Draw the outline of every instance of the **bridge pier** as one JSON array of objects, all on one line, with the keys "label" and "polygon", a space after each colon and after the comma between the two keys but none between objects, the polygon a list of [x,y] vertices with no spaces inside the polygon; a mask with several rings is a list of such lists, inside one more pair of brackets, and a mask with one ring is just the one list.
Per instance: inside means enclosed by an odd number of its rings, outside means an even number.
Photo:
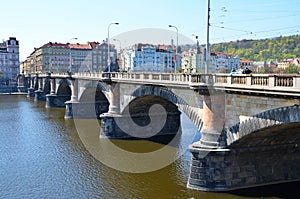
[{"label": "bridge pier", "polygon": [[42,78],[38,78],[38,90],[35,91],[35,96],[34,101],[44,101],[46,100],[46,96],[43,90],[43,80]]},{"label": "bridge pier", "polygon": [[78,105],[79,101],[78,100],[78,80],[74,79],[71,79],[71,86],[70,84],[71,90],[71,99],[64,102],[66,108],[65,113],[64,119],[72,119],[74,115],[73,111],[79,109],[74,109],[74,106]]},{"label": "bridge pier", "polygon": [[120,88],[119,84],[111,82],[109,84],[109,96],[110,102],[108,112],[100,115],[101,121],[100,138],[123,138],[127,137],[125,132],[122,131],[118,126],[114,118],[122,118],[122,116],[120,113]]},{"label": "bridge pier", "polygon": [[29,86],[28,90],[27,97],[35,97],[35,89],[36,91],[35,87],[35,83],[36,79],[30,75],[28,78],[29,82]]},{"label": "bridge pier", "polygon": [[224,190],[226,186],[226,182],[224,178],[224,170],[227,166],[226,161],[226,157],[229,151],[228,149],[224,149],[225,143],[224,135],[221,133],[224,131],[225,121],[225,93],[212,89],[205,89],[203,95],[203,127],[201,131],[201,140],[190,145],[189,149],[193,156],[192,159],[190,169],[190,173],[187,186],[188,188],[206,191],[212,191]]},{"label": "bridge pier", "polygon": [[35,89],[31,87],[32,88],[28,88],[27,97],[35,97]]},{"label": "bridge pier", "polygon": [[[157,129],[150,125],[154,125],[157,123],[151,124],[145,124],[146,119],[150,115],[147,113],[142,114],[140,113],[136,115],[108,114],[106,113],[101,115],[101,121],[100,138],[121,139],[149,139],[153,137],[169,135],[176,135],[176,133],[180,132],[180,111],[174,112],[168,112],[166,118],[164,125],[162,125],[161,129]],[[158,121],[165,116],[159,113],[151,116],[151,120]],[[148,125],[150,127],[144,127]]]},{"label": "bridge pier", "polygon": [[190,174],[188,182],[188,188],[204,191],[211,191],[215,192],[222,191],[227,191],[245,188],[268,185],[272,184],[299,181],[300,175],[299,167],[300,161],[300,150],[297,144],[286,144],[274,146],[270,145],[266,146],[250,147],[244,147],[225,149],[210,149],[206,152],[204,149],[200,150],[192,146],[190,150],[193,156],[190,170]]},{"label": "bridge pier", "polygon": [[57,107],[58,107],[57,102],[55,102],[55,101],[57,97],[56,93],[55,95],[56,86],[56,82],[55,78],[51,78],[50,87],[50,94],[47,94],[46,97],[46,108]]}]

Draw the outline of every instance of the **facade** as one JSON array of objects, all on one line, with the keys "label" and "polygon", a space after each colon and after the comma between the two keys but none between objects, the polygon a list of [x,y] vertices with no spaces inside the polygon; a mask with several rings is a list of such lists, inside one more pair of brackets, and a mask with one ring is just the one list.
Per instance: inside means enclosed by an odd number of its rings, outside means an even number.
[{"label": "facade", "polygon": [[0,43],[0,82],[3,84],[9,84],[9,82],[14,81],[17,76],[20,72],[19,63],[19,42],[15,37],[11,37],[6,41],[2,43]]},{"label": "facade", "polygon": [[240,60],[240,66],[242,66],[244,68],[249,67],[247,68],[251,68],[253,64],[253,61],[249,60]]},{"label": "facade", "polygon": [[69,49],[71,53],[70,56],[69,60],[71,60],[71,62],[69,64],[70,72],[87,72],[92,70],[92,48],[90,44],[89,43],[85,44],[81,44],[77,43],[75,44],[69,44]]},{"label": "facade", "polygon": [[[89,42],[86,44],[80,44],[78,43],[74,44],[66,43],[48,42],[42,46],[34,49],[34,50],[20,66],[23,71],[28,74],[33,73],[44,73],[51,72],[49,73],[66,72],[96,72],[103,71],[107,70],[107,43]],[[113,45],[110,47],[111,57],[111,64],[112,68],[116,68],[116,51]]]},{"label": "facade", "polygon": [[239,68],[240,64],[240,60],[238,56],[234,56],[226,54],[223,52],[212,52],[211,55],[211,57],[214,57],[216,69],[216,71],[218,71],[222,69],[224,70],[231,71],[232,69],[236,69]]},{"label": "facade", "polygon": [[168,45],[161,45],[143,44],[139,43],[123,51],[121,56],[122,58],[121,62],[123,63],[123,69],[127,71],[142,72],[175,72],[175,59],[177,64],[176,66],[178,70],[181,66],[181,55],[179,54],[175,55],[175,50],[172,46]]},{"label": "facade", "polygon": [[109,66],[110,64],[110,71],[113,72],[118,71],[117,54],[117,52],[114,45],[110,44],[110,49],[109,47],[110,54],[109,52],[110,58],[109,64],[108,62],[108,47],[107,43],[103,41],[102,43],[96,42],[90,42],[90,44],[92,47],[92,58],[91,56],[92,62],[92,66],[91,71],[100,72],[108,72],[109,70]]},{"label": "facade", "polygon": [[190,49],[187,51],[182,52],[182,69],[184,73],[204,73],[205,69],[205,58],[203,53],[199,53],[196,49]]},{"label": "facade", "polygon": [[289,65],[294,63],[294,60],[292,59],[285,59],[287,60],[282,60],[277,63],[277,67],[284,70],[288,67],[289,67]]},{"label": "facade", "polygon": [[69,71],[70,61],[69,57],[70,55],[70,50],[68,44],[66,44],[49,42],[38,48],[35,48],[33,52],[27,58],[25,61],[27,64],[27,72],[30,73],[35,73],[56,72],[65,72]]}]

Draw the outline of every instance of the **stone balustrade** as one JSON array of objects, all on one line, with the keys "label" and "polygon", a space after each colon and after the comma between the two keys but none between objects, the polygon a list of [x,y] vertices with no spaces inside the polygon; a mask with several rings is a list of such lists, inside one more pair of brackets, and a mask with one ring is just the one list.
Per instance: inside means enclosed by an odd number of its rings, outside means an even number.
[{"label": "stone balustrade", "polygon": [[188,87],[197,87],[201,86],[212,85],[216,87],[230,89],[230,88],[241,89],[271,90],[277,89],[282,91],[287,90],[300,93],[300,75],[272,74],[203,74],[192,74],[170,73],[158,73],[142,72],[126,73],[114,72],[110,73],[102,72],[99,73],[95,72],[80,72],[71,74],[67,73],[55,73],[39,74],[40,77],[50,77],[69,78],[67,77],[89,79],[93,80],[97,79],[101,80],[109,79],[117,82],[120,81],[128,81],[142,83],[151,83],[178,85],[182,85]]}]

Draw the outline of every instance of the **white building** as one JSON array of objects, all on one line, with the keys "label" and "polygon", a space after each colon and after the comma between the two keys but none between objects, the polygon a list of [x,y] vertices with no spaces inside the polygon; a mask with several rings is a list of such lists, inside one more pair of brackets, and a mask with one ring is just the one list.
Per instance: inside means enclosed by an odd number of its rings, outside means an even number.
[{"label": "white building", "polygon": [[19,73],[19,41],[14,37],[10,37],[9,40],[5,41],[2,43],[0,43],[0,82],[4,82],[9,83],[10,81],[15,79]]},{"label": "white building", "polygon": [[197,52],[197,49],[190,49],[187,51],[182,52],[182,69],[184,73],[204,73],[206,64],[205,62],[205,58],[203,53]]},{"label": "white building", "polygon": [[139,43],[123,51],[122,57],[124,57],[123,64],[122,68],[127,71],[144,72],[175,72],[175,59],[176,61],[176,69],[178,70],[181,66],[181,55],[179,54],[175,55],[175,50],[172,46],[166,45],[161,45],[143,44]]},{"label": "white building", "polygon": [[226,54],[223,52],[212,52],[211,55],[211,57],[214,57],[215,62],[215,66],[216,66],[215,70],[218,71],[222,69],[227,69],[225,70],[231,71],[231,69],[235,69],[239,68],[240,62],[240,58],[237,56],[234,57],[234,56]]}]

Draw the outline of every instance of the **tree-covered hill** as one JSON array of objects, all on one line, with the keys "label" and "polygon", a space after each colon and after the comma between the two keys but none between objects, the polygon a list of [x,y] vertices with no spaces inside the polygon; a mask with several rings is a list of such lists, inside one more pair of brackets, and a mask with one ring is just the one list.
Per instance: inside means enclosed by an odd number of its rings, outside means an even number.
[{"label": "tree-covered hill", "polygon": [[255,40],[239,40],[226,43],[212,44],[211,47],[211,52],[219,51],[224,52],[228,54],[238,55],[242,59],[247,59],[255,61],[274,60],[281,60],[291,58],[300,58],[300,35],[294,35],[292,36],[282,36],[274,38],[269,39]]}]

